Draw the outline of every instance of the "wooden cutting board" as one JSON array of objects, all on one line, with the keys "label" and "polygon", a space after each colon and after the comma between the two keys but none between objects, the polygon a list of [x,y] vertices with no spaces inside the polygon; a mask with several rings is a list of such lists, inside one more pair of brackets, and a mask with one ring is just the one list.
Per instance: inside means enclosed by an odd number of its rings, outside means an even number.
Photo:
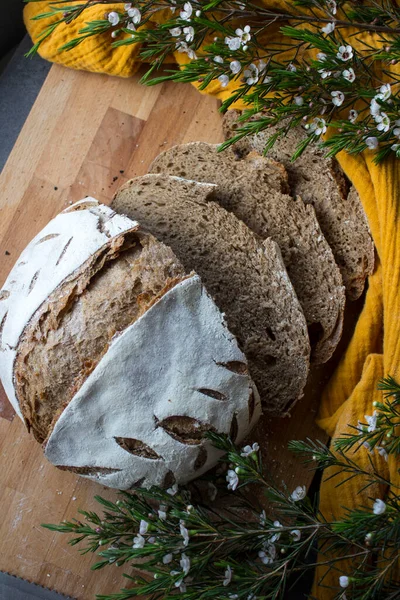
[{"label": "wooden cutting board", "polygon": [[[25,245],[60,211],[69,204],[89,194],[108,204],[119,186],[130,178],[145,173],[151,161],[161,150],[178,143],[200,140],[215,143],[222,140],[221,118],[216,100],[200,94],[189,85],[171,84],[148,88],[138,85],[139,76],[126,80],[68,70],[58,66],[53,66],[15,145],[0,178],[0,288]],[[67,538],[39,527],[42,522],[56,522],[76,516],[78,507],[97,510],[93,497],[97,493],[115,499],[116,492],[53,467],[44,460],[41,448],[27,433],[19,419],[14,414],[1,388],[0,393],[0,499],[2,510],[0,525],[0,569],[80,599],[94,598],[95,593],[116,593],[123,584],[122,568],[112,567],[103,571],[90,572],[93,555],[81,556],[67,545]],[[297,405],[290,418],[278,419],[263,418],[253,438],[261,444],[266,466],[280,482],[284,479],[290,490],[300,483],[309,485],[313,476],[286,449],[288,440],[309,437],[326,441],[326,436],[314,423],[320,393],[341,352],[328,365],[313,372],[305,396]],[[359,305],[355,305],[349,318],[352,325]]]}]

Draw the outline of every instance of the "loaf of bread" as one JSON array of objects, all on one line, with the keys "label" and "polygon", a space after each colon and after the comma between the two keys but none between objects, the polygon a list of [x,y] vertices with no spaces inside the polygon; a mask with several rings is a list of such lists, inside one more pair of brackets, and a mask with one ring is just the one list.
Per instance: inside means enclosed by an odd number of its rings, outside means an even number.
[{"label": "loaf of bread", "polygon": [[150,172],[169,174],[199,181],[218,184],[214,196],[219,204],[236,215],[262,239],[271,238],[279,245],[286,268],[306,318],[312,350],[312,360],[316,363],[326,362],[332,355],[341,337],[345,302],[345,293],[341,276],[330,247],[321,231],[312,206],[304,204],[300,198],[294,198],[287,194],[288,183],[285,169],[279,164],[254,152],[239,161],[232,148],[218,153],[218,147],[200,141],[173,147],[160,154],[151,165]]},{"label": "loaf of bread", "polygon": [[[350,187],[337,161],[333,158],[326,158],[322,149],[315,145],[310,144],[299,158],[292,163],[291,158],[300,142],[308,135],[302,128],[293,129],[289,129],[284,137],[279,138],[267,156],[278,161],[287,169],[289,187],[293,196],[299,195],[306,204],[311,204],[314,208],[321,228],[331,248],[342,275],[348,298],[353,301],[360,296],[364,288],[366,278],[373,272],[374,262],[374,248],[366,217],[355,187]],[[277,127],[271,127],[257,134],[247,137],[234,145],[236,150],[241,157],[254,149],[262,155],[268,138],[277,131]],[[224,118],[224,134],[227,139],[233,137],[240,124],[237,120],[239,115],[238,111],[228,111]]]},{"label": "loaf of bread", "polygon": [[15,409],[39,442],[43,443],[46,457],[58,467],[78,473],[112,487],[128,489],[135,485],[168,487],[175,482],[183,483],[204,472],[216,463],[219,454],[203,436],[209,430],[231,434],[237,442],[248,433],[260,414],[258,393],[248,374],[247,362],[219,309],[206,291],[198,275],[184,268],[171,249],[143,230],[138,223],[118,214],[90,197],[62,212],[41,231],[22,253],[0,293],[0,375],[5,389]]},{"label": "loaf of bread", "polygon": [[195,270],[226,317],[229,329],[237,337],[240,347],[249,360],[250,373],[259,391],[265,410],[271,414],[282,415],[302,395],[308,373],[310,348],[305,318],[284,266],[279,248],[271,238],[262,243],[245,224],[212,200],[216,186],[164,175],[153,174],[133,179],[123,186],[115,196],[112,206],[115,210],[137,220],[157,237],[171,248],[187,270]]}]

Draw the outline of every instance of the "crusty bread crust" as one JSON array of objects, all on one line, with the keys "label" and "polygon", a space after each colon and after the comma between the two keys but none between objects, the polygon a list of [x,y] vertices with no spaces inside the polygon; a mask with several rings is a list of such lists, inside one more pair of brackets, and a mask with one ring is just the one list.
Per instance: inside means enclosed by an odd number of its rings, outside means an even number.
[{"label": "crusty bread crust", "polygon": [[42,442],[47,438],[59,416],[107,351],[113,337],[135,321],[159,298],[170,289],[172,282],[177,283],[185,277],[184,269],[170,250],[151,236],[136,229],[121,234],[96,253],[56,289],[36,312],[24,330],[19,343],[14,371],[16,392],[26,423],[38,441]]},{"label": "crusty bread crust", "polygon": [[[300,141],[307,135],[300,127],[295,129],[290,129],[285,136],[279,139],[268,153],[268,156],[282,163],[288,172],[289,186],[292,194],[301,196],[304,202],[314,207],[320,226],[333,252],[336,262],[340,268],[348,299],[353,300],[359,298],[363,291],[366,279],[374,270],[374,246],[365,214],[357,192],[354,187],[350,187],[338,162],[333,158],[326,158],[322,150],[314,145],[309,145],[303,153],[295,162],[291,162],[291,157]],[[234,145],[238,155],[243,156],[253,150],[262,154],[267,140],[275,131],[277,127],[272,127],[256,135],[247,137]],[[232,137],[239,126],[237,120],[240,112],[232,110],[225,114],[223,125],[226,139]]]}]

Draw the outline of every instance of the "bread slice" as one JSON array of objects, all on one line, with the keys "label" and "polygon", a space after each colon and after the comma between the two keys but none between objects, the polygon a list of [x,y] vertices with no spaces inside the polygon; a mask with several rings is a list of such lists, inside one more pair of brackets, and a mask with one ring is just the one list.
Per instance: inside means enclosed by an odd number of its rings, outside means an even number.
[{"label": "bread slice", "polygon": [[[354,187],[350,187],[337,161],[333,158],[326,158],[321,148],[311,144],[295,162],[291,162],[291,157],[301,140],[307,136],[306,132],[301,127],[287,131],[285,137],[279,139],[268,153],[268,157],[280,161],[287,170],[290,189],[293,195],[300,195],[305,203],[313,206],[322,230],[331,248],[342,275],[348,298],[353,301],[360,297],[364,288],[366,278],[374,271],[374,248],[365,214],[357,192]],[[241,157],[252,150],[263,153],[267,139],[276,131],[277,127],[272,127],[267,130],[242,140],[234,147]],[[227,111],[223,123],[225,138],[231,138],[240,124],[236,121],[239,115],[238,111]]]},{"label": "bread slice", "polygon": [[196,142],[173,147],[160,154],[151,165],[150,171],[171,174],[218,185],[215,194],[216,201],[226,209],[232,212],[263,239],[271,237],[279,245],[286,268],[306,317],[312,350],[312,360],[317,363],[326,362],[332,355],[341,336],[345,299],[345,293],[340,273],[331,250],[320,228],[312,205],[305,206],[300,198],[295,199],[285,193],[288,187],[286,172],[282,165],[252,152],[239,161],[233,150],[217,151],[218,146],[200,142]]},{"label": "bread slice", "polygon": [[117,193],[112,204],[114,210],[139,220],[142,226],[150,231],[161,241],[170,246],[185,268],[194,269],[226,317],[229,329],[236,337],[249,362],[250,373],[258,389],[266,411],[275,415],[283,414],[292,403],[302,396],[309,368],[310,349],[305,319],[284,266],[278,246],[270,238],[262,244],[244,223],[212,201],[215,186],[163,175],[151,174],[128,181]]}]

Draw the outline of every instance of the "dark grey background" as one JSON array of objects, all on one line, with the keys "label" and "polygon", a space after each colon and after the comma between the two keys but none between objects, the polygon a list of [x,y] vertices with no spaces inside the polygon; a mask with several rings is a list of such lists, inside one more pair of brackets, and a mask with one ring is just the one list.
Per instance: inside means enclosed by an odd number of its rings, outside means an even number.
[{"label": "dark grey background", "polygon": [[51,64],[44,61],[38,56],[32,59],[27,59],[24,55],[32,45],[29,37],[26,33],[22,18],[23,0],[0,0],[1,17],[0,22],[0,173],[3,168],[47,74]]}]

